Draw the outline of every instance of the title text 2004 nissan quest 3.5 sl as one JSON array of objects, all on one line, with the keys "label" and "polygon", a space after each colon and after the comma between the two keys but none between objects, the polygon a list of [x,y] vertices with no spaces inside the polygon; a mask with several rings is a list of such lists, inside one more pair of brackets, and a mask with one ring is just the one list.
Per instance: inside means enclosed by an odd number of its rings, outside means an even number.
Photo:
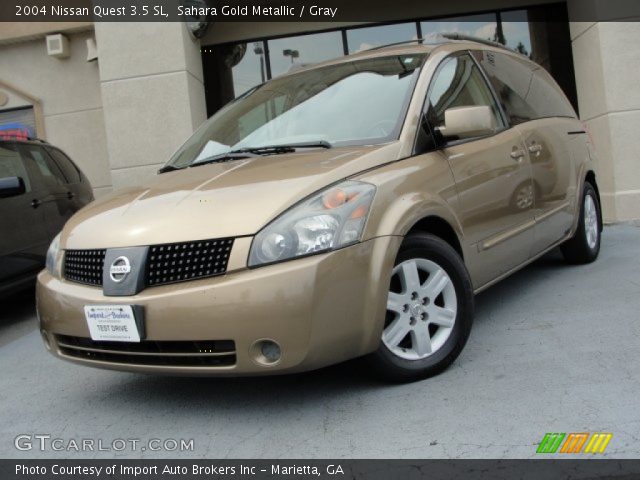
[{"label": "title text 2004 nissan quest 3.5 sl", "polygon": [[602,219],[591,144],[571,105],[547,72],[521,55],[485,43],[459,40],[429,44],[394,45],[301,69],[253,88],[205,122],[147,185],[121,190],[90,204],[72,217],[49,249],[47,267],[39,276],[37,298],[43,340],[53,355],[85,365],[129,371],[195,375],[246,375],[300,372],[366,355],[377,371],[397,381],[421,378],[439,373],[457,358],[469,337],[474,311],[474,295],[559,245],[569,263],[593,262],[599,253]]}]

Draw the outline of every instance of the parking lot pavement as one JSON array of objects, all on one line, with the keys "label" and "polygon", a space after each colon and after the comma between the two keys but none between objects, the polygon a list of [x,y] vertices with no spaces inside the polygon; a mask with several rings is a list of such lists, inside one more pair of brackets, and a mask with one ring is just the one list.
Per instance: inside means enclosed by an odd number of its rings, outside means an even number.
[{"label": "parking lot pavement", "polygon": [[[203,379],[157,377],[96,370],[58,361],[45,352],[38,334],[30,296],[5,302],[0,317],[0,458],[70,457],[275,458],[407,457],[520,458],[535,457],[536,446],[546,432],[613,432],[607,452],[608,457],[631,458],[640,456],[640,272],[640,225],[619,225],[605,229],[600,259],[592,265],[574,267],[566,266],[556,251],[477,297],[477,319],[468,345],[456,363],[445,373],[433,379],[406,385],[384,385],[373,380],[358,360],[308,374],[275,378]],[[108,447],[114,439],[160,439],[194,439],[192,452],[109,451],[77,453],[72,451],[17,451],[13,442],[18,434],[47,434],[64,440],[92,438]]]}]

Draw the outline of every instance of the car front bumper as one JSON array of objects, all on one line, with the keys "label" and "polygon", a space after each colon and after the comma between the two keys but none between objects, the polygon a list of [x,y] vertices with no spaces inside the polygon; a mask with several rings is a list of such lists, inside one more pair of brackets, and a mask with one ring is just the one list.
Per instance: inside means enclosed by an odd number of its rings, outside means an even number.
[{"label": "car front bumper", "polygon": [[[54,356],[89,366],[128,371],[185,375],[254,375],[305,371],[364,355],[377,349],[383,325],[389,278],[401,237],[388,236],[377,238],[336,251],[254,269],[243,269],[218,277],[145,289],[137,295],[124,297],[106,297],[100,289],[55,278],[45,270],[38,275],[37,300],[41,331],[46,345]],[[139,344],[92,343],[84,314],[84,305],[119,305],[141,305],[143,311],[146,335],[142,346],[154,347],[141,352]],[[212,353],[206,349],[206,342],[233,341],[233,352],[226,348],[225,364],[212,365],[206,361]],[[258,342],[266,339],[276,342],[283,353],[277,362],[267,364],[260,362]],[[195,343],[187,357],[164,347],[165,342]]]}]

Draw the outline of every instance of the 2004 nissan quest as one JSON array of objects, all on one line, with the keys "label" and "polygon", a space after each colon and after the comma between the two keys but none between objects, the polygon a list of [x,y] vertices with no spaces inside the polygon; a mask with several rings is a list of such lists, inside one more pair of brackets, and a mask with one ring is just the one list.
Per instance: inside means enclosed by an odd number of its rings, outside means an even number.
[{"label": "2004 nissan quest", "polygon": [[47,269],[39,275],[37,298],[43,341],[55,356],[89,366],[131,371],[195,375],[246,375],[300,372],[366,355],[378,371],[398,381],[422,378],[440,372],[458,357],[470,334],[474,310],[474,295],[559,245],[569,263],[593,262],[599,253],[602,222],[592,146],[571,105],[546,71],[519,54],[480,42],[460,40],[430,44],[402,44],[364,52],[293,72],[254,88],[206,121],[147,185],[121,190],[90,204],[70,219],[49,250]]}]

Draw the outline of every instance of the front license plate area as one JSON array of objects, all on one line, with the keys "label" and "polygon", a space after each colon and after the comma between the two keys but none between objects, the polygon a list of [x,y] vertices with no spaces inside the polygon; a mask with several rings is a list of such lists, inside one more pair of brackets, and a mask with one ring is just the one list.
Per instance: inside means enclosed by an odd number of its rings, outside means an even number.
[{"label": "front license plate area", "polygon": [[86,319],[92,340],[97,341],[140,342],[141,338],[132,306],[128,305],[87,305],[84,309]]}]

